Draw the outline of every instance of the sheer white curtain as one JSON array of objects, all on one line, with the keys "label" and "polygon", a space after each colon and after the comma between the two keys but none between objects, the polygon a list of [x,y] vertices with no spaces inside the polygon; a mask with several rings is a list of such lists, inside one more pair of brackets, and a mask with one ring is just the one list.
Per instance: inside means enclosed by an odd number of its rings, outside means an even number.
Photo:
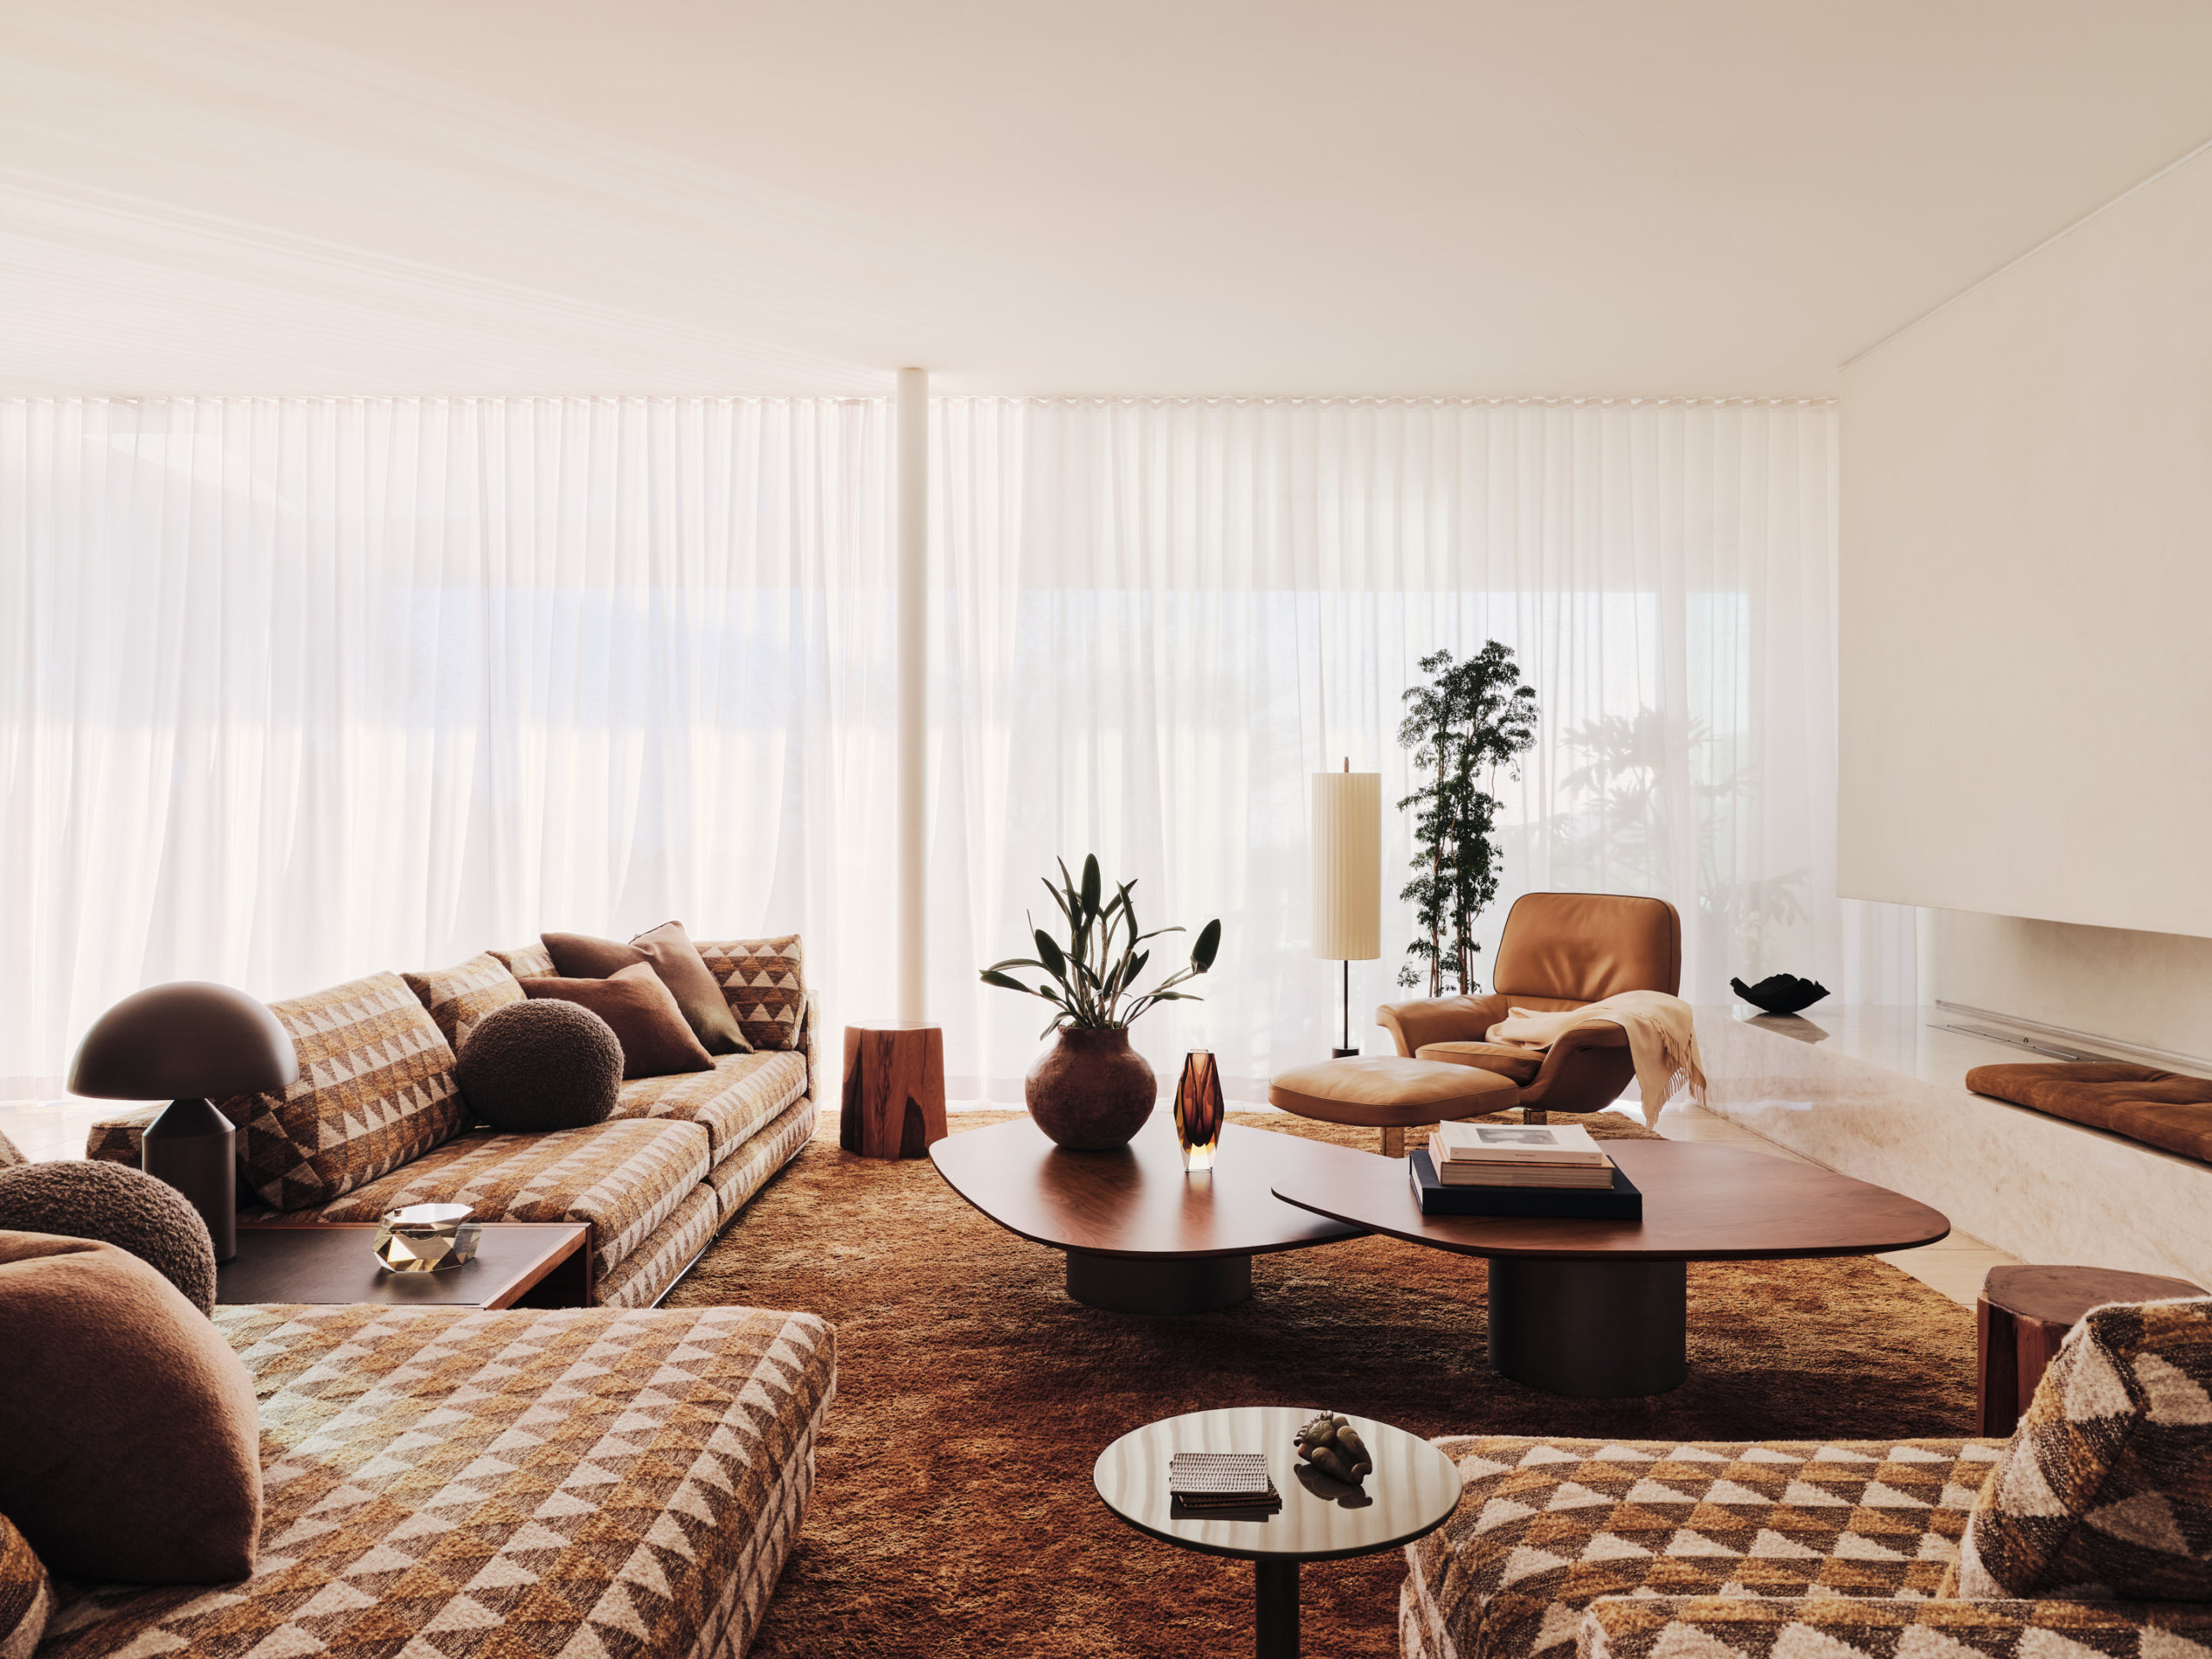
[{"label": "sheer white curtain", "polygon": [[202,976],[281,996],[374,969],[438,964],[553,927],[626,933],[676,915],[705,936],[803,929],[817,970],[834,982],[841,957],[875,952],[890,850],[873,794],[890,769],[889,405],[883,400],[371,399],[12,401],[0,418],[0,1092],[53,1092],[75,1035],[114,999],[149,982]]},{"label": "sheer white curtain", "polygon": [[1049,909],[1037,876],[1095,849],[1111,877],[1138,877],[1147,925],[1224,918],[1224,942],[1202,1007],[1163,1007],[1134,1032],[1164,1079],[1189,1045],[1208,1041],[1247,1098],[1269,1071],[1325,1055],[1336,1029],[1339,969],[1308,956],[1307,774],[1344,764],[1384,775],[1386,960],[1353,966],[1354,1040],[1383,1044],[1370,1013],[1395,988],[1412,911],[1395,899],[1413,850],[1407,817],[1391,806],[1413,787],[1396,732],[1419,658],[1442,645],[1465,656],[1493,637],[1513,647],[1541,707],[1539,740],[1516,780],[1500,777],[1507,877],[1482,936],[1492,944],[1513,894],[1541,887],[1650,893],[1673,899],[1685,918],[1685,995],[1723,999],[1728,978],[1783,969],[1818,976],[1845,1000],[1911,999],[1911,912],[1838,900],[1834,883],[1835,412],[1827,404],[947,399],[938,420],[939,658],[932,715],[941,743],[932,863],[931,1012],[946,1024],[952,1093],[1016,1099],[1044,1006],[975,982],[976,964],[1026,951],[1025,910]]}]

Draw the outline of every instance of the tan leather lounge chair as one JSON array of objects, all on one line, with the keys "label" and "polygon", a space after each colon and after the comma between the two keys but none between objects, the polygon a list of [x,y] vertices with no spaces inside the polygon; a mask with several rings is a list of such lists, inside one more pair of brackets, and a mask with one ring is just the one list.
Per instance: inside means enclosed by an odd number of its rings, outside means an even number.
[{"label": "tan leather lounge chair", "polygon": [[1653,898],[1542,892],[1522,896],[1511,908],[1495,955],[1492,993],[1383,1004],[1377,1020],[1392,1033],[1401,1056],[1478,1067],[1516,1081],[1526,1116],[1539,1122],[1548,1110],[1586,1112],[1602,1109],[1618,1097],[1634,1075],[1624,1030],[1605,1024],[1572,1031],[1542,1055],[1488,1043],[1485,1033],[1514,1007],[1551,1012],[1571,1009],[1626,990],[1647,989],[1678,995],[1681,968],[1681,918],[1672,904]]}]

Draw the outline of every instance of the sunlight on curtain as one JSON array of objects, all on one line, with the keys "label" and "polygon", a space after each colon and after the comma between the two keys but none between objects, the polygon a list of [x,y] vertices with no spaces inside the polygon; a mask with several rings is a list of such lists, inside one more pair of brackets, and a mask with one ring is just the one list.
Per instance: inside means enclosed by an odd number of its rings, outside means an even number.
[{"label": "sunlight on curtain", "polygon": [[888,407],[885,400],[362,398],[0,403],[0,1090],[53,1093],[75,1036],[111,1001],[146,982],[208,977],[278,997],[373,970],[438,965],[558,927],[625,935],[677,915],[701,938],[803,930],[815,971],[834,982],[847,939],[872,950],[890,850],[872,791],[889,769]]},{"label": "sunlight on curtain", "polygon": [[941,744],[932,861],[931,1015],[945,1022],[951,1093],[1014,1101],[1046,1013],[1042,1004],[976,984],[976,964],[1027,951],[1025,912],[1049,908],[1037,876],[1095,849],[1113,877],[1138,877],[1146,925],[1225,918],[1224,944],[1202,1007],[1161,1008],[1133,1035],[1165,1077],[1189,1045],[1210,1043],[1240,1096],[1257,1096],[1269,1071],[1325,1056],[1335,1033],[1339,969],[1308,956],[1307,774],[1344,763],[1384,774],[1385,962],[1353,965],[1354,1040],[1390,1052],[1371,1011],[1395,996],[1412,909],[1395,899],[1413,850],[1408,817],[1391,806],[1414,786],[1395,734],[1419,658],[1443,645],[1465,657],[1494,637],[1514,648],[1541,709],[1538,742],[1516,779],[1499,777],[1507,878],[1481,935],[1491,945],[1513,895],[1541,887],[1657,894],[1683,912],[1685,996],[1725,1001],[1728,978],[1785,969],[1819,977],[1845,1001],[1912,1000],[1912,912],[1834,897],[1835,413],[1828,404],[951,399],[939,405],[938,509],[941,572],[932,721]]}]

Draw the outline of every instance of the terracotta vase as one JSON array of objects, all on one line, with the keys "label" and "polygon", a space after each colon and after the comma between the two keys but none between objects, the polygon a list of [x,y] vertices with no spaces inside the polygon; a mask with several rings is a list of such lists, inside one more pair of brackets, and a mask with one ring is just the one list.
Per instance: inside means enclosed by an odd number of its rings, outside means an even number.
[{"label": "terracotta vase", "polygon": [[1103,1030],[1064,1030],[1030,1067],[1024,1080],[1027,1105],[1038,1127],[1058,1146],[1074,1150],[1103,1150],[1123,1146],[1138,1132],[1151,1114],[1157,1093],[1154,1076],[1147,1062],[1130,1046],[1127,1028]]}]

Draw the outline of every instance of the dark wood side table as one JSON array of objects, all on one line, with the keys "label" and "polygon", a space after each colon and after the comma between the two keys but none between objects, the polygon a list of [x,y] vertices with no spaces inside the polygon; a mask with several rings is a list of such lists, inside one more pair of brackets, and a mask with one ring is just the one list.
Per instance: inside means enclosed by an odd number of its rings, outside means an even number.
[{"label": "dark wood side table", "polygon": [[[1359,1488],[1342,1484],[1300,1461],[1294,1444],[1295,1431],[1316,1412],[1284,1407],[1243,1407],[1189,1414],[1154,1422],[1121,1437],[1102,1452],[1094,1466],[1094,1486],[1109,1510],[1139,1532],[1201,1553],[1253,1560],[1258,1659],[1294,1659],[1300,1650],[1299,1579],[1302,1562],[1375,1554],[1418,1540],[1442,1524],[1458,1507],[1463,1485],[1452,1459],[1425,1440],[1389,1425],[1345,1414],[1373,1457],[1375,1467]],[[1182,1452],[1262,1452],[1283,1503],[1275,1510],[1192,1511],[1173,1502],[1168,1489],[1170,1459]]]},{"label": "dark wood side table", "polygon": [[2093,1307],[2113,1302],[2134,1302],[2203,1296],[2207,1292],[2187,1281],[2123,1271],[2076,1267],[2024,1265],[1990,1269],[1977,1303],[1977,1394],[1975,1433],[1981,1437],[2010,1436],[2031,1400],[2037,1386],[2068,1331]]},{"label": "dark wood side table", "polygon": [[942,1028],[937,1025],[893,1025],[845,1027],[843,1084],[839,1126],[840,1145],[846,1151],[879,1159],[905,1159],[925,1157],[931,1146],[948,1135]]},{"label": "dark wood side table", "polygon": [[474,1259],[456,1268],[437,1273],[390,1273],[373,1256],[375,1223],[279,1223],[238,1225],[237,1256],[218,1268],[217,1304],[299,1303],[327,1305],[362,1303],[503,1309],[518,1306],[569,1307],[586,1306],[588,1228],[580,1224],[486,1223]]}]

